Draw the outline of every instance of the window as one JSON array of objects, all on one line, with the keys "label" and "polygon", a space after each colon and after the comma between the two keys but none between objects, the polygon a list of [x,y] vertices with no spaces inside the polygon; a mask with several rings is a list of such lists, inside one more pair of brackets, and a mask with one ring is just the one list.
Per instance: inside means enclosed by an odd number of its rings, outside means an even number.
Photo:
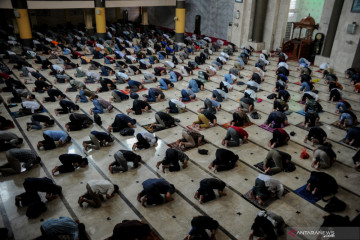
[{"label": "window", "polygon": [[290,4],[289,8],[288,19],[292,19],[295,18],[296,8],[296,0],[290,0]]},{"label": "window", "polygon": [[296,6],[296,0],[292,0],[290,1],[290,5],[289,9],[291,10],[295,10]]}]

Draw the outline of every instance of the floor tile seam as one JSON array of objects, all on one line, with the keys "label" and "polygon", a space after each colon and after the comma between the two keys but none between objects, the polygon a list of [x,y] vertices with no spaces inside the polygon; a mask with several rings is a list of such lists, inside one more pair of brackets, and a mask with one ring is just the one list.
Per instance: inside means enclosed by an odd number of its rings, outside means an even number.
[{"label": "floor tile seam", "polygon": [[[162,239],[164,239],[158,232],[151,224],[135,207],[125,196],[120,190],[117,193],[121,198],[136,215],[142,220],[148,223],[149,225],[156,234]],[[92,159],[88,159],[91,164],[100,175],[105,179],[113,183],[104,173],[97,165]],[[43,104],[36,99],[39,104],[45,109],[50,116],[56,123],[60,129],[66,132],[67,132],[65,128],[60,124],[56,118],[54,118],[52,114],[47,109]],[[69,204],[67,203],[67,207],[65,204],[65,206],[68,210],[70,209],[73,213],[72,217],[77,220],[78,220],[78,218],[74,212]],[[49,172],[44,165],[45,164],[41,164],[44,169],[45,167],[46,171],[44,170],[48,177],[54,180]],[[79,144],[73,139],[72,139],[75,146],[80,150],[81,150],[81,148]],[[61,197],[63,201],[67,201],[63,195],[61,195]],[[23,131],[20,125],[17,126],[22,133]],[[14,73],[13,75],[20,81],[21,81]],[[81,108],[81,111],[88,115],[85,111]],[[66,98],[71,99],[65,94]],[[31,147],[33,151],[34,149],[31,144]],[[59,90],[58,88],[53,85],[53,87],[54,87]],[[83,153],[87,156],[89,155],[85,153]],[[25,134],[26,138],[28,137]],[[49,80],[48,81],[51,83]]]}]

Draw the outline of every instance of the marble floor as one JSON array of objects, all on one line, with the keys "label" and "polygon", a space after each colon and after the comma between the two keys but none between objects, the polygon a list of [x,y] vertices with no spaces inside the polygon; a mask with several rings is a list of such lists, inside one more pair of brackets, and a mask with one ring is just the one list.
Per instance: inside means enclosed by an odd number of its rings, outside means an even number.
[{"label": "marble floor", "polygon": [[[12,233],[14,239],[31,239],[40,235],[40,225],[43,220],[65,216],[71,217],[85,223],[87,232],[91,239],[104,239],[110,235],[114,226],[125,219],[139,219],[148,222],[161,239],[172,240],[183,239],[189,230],[192,217],[199,215],[207,215],[219,221],[221,226],[217,234],[217,239],[248,239],[251,226],[259,208],[243,196],[252,188],[257,175],[261,172],[253,165],[263,160],[269,150],[267,143],[271,137],[271,133],[259,127],[266,119],[272,108],[272,101],[266,98],[272,92],[276,79],[275,73],[277,58],[270,58],[270,64],[267,68],[265,80],[258,95],[264,101],[254,105],[263,118],[251,121],[255,124],[245,129],[249,134],[249,143],[230,149],[240,156],[238,167],[232,170],[215,174],[206,167],[213,160],[217,149],[222,147],[221,142],[227,130],[221,125],[231,121],[233,111],[240,105],[236,100],[242,97],[246,85],[234,85],[234,90],[228,94],[229,99],[222,103],[222,110],[217,113],[218,126],[202,131],[209,143],[201,147],[209,151],[209,155],[199,155],[196,148],[186,152],[190,159],[189,167],[178,172],[162,172],[156,168],[156,162],[162,159],[169,144],[180,138],[182,129],[197,119],[197,109],[201,107],[205,98],[211,96],[211,91],[217,87],[236,60],[239,53],[235,53],[224,67],[209,83],[205,83],[205,90],[197,94],[198,101],[186,104],[188,111],[175,116],[180,120],[176,127],[154,133],[160,138],[158,144],[150,149],[137,151],[143,158],[142,166],[124,173],[111,174],[107,167],[113,160],[113,154],[119,149],[130,149],[135,140],[134,136],[124,137],[115,132],[116,141],[109,147],[84,153],[81,142],[87,139],[90,131],[95,130],[104,131],[113,121],[116,114],[125,112],[132,104],[132,100],[114,104],[114,111],[102,114],[103,127],[94,124],[92,128],[69,133],[72,138],[71,144],[50,151],[36,150],[42,159],[41,166],[16,176],[0,177],[0,227],[7,227]],[[304,106],[294,101],[300,100],[299,87],[294,83],[299,81],[296,62],[288,61],[290,73],[288,88],[292,99],[291,109],[293,113],[288,116],[290,125],[285,128],[287,132],[295,131],[296,135],[291,138],[288,145],[278,148],[292,155],[292,160],[296,165],[296,170],[290,173],[282,172],[274,177],[281,181],[289,192],[266,208],[283,217],[289,227],[314,227],[322,225],[322,216],[328,214],[324,209],[326,202],[321,200],[313,205],[293,192],[305,184],[313,170],[311,163],[313,146],[302,141],[308,131],[295,126],[303,121],[304,117],[297,113]],[[328,92],[320,73],[316,72],[317,68],[313,66],[313,77],[321,80],[315,84],[324,110],[320,115],[322,127],[327,133],[337,155],[337,162],[329,169],[320,170],[332,175],[339,183],[339,191],[336,196],[347,203],[345,211],[337,214],[349,216],[352,220],[360,211],[360,174],[353,168],[352,157],[358,150],[343,143],[346,131],[331,125],[339,119],[335,113],[335,103],[327,101]],[[44,177],[50,177],[63,188],[62,197],[46,203],[48,210],[37,219],[28,219],[25,214],[26,208],[17,208],[14,204],[14,197],[24,191],[22,184],[26,177]],[[158,206],[144,208],[135,198],[142,188],[141,182],[149,178],[163,178],[175,185],[177,190],[174,195],[175,201]],[[77,201],[79,196],[86,191],[85,184],[92,179],[106,179],[120,186],[120,192],[113,199],[105,201],[101,208],[79,207]],[[193,197],[201,179],[210,177],[218,178],[226,182],[226,196],[202,205]],[[165,92],[166,101],[151,104],[153,112],[140,115],[130,115],[138,121],[135,133],[146,130],[141,126],[154,122],[154,113],[166,109],[169,99],[181,97],[180,91],[188,86],[191,76],[175,84],[174,88]],[[71,173],[52,176],[50,171],[59,163],[58,156],[64,153],[77,153],[89,158],[89,166]],[[9,130],[24,138],[23,148],[36,149],[37,142],[42,139],[42,131],[26,130],[26,124],[30,119],[30,115],[14,119],[16,128]],[[65,130],[64,126],[69,120],[69,115],[55,116],[54,109],[60,107],[58,102],[48,102],[43,104],[47,114],[55,120],[55,125],[49,129]],[[343,73],[338,73],[338,77],[343,85],[346,98],[351,104],[355,112],[359,117],[360,105],[360,95],[353,93],[349,80],[343,78]],[[241,81],[246,82],[260,54],[254,53],[249,63],[241,73],[245,77]],[[5,103],[0,105],[0,114],[10,120],[10,112],[14,112],[19,107],[9,108]],[[92,103],[80,103],[80,112],[89,113]],[[303,161],[300,157],[300,153],[305,146],[311,158]],[[110,99],[110,91],[97,94],[106,100]],[[76,92],[66,92],[68,99],[75,100]],[[53,85],[64,92],[68,84]],[[14,70],[14,77],[24,81],[19,71]],[[5,162],[5,152],[0,152],[0,165]],[[99,84],[88,84],[88,88],[95,91]],[[40,103],[45,94],[35,93],[37,99]],[[5,100],[10,97],[10,93],[2,92],[1,97]],[[75,70],[66,70],[66,74],[74,77]],[[156,83],[146,84],[146,88],[156,87]],[[216,52],[210,58],[215,59],[221,52]],[[47,80],[53,83],[54,77],[49,75]],[[142,79],[142,75],[131,77],[136,80]],[[27,88],[31,91],[33,84],[26,84]],[[118,89],[124,89],[125,85],[118,85]],[[13,64],[3,61],[11,68]],[[195,79],[199,70],[194,70]],[[206,63],[199,68],[206,69]],[[285,234],[278,239],[286,239]],[[181,64],[174,69],[179,71]],[[48,71],[42,71],[46,76]],[[190,56],[193,60],[195,55]]]}]

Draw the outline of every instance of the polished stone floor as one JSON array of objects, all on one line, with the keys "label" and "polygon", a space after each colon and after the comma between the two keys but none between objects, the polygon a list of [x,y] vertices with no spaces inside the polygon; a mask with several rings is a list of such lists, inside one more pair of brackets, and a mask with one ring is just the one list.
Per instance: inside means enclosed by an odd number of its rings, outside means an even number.
[{"label": "polished stone floor", "polygon": [[[112,162],[114,152],[121,149],[130,149],[135,140],[134,136],[124,137],[116,133],[116,140],[112,146],[88,152],[83,152],[82,143],[93,129],[103,131],[112,123],[116,114],[125,112],[132,104],[132,100],[114,104],[114,112],[102,114],[103,127],[95,125],[90,129],[69,133],[72,138],[72,143],[50,151],[37,151],[43,160],[41,166],[19,175],[0,178],[0,227],[8,227],[14,235],[14,239],[31,239],[39,235],[42,220],[64,216],[72,217],[85,223],[90,239],[103,239],[111,235],[113,227],[124,219],[140,219],[149,223],[162,240],[182,240],[190,229],[190,222],[193,216],[208,215],[219,221],[221,227],[216,235],[218,239],[247,239],[255,216],[260,209],[243,196],[252,188],[257,175],[261,172],[253,166],[264,159],[269,149],[267,145],[271,133],[257,126],[264,122],[271,111],[273,102],[266,97],[271,93],[276,81],[275,73],[277,58],[271,58],[264,82],[258,95],[264,101],[254,106],[263,118],[251,121],[256,124],[245,129],[249,134],[249,143],[230,149],[240,156],[238,167],[232,170],[215,174],[206,167],[214,158],[216,149],[223,147],[220,143],[227,130],[221,125],[232,120],[232,113],[238,106],[237,99],[241,98],[246,85],[234,85],[234,90],[228,94],[229,99],[222,103],[222,109],[217,115],[219,126],[202,131],[209,143],[200,147],[209,150],[209,155],[199,155],[196,148],[186,152],[191,159],[189,167],[178,172],[163,173],[155,167],[157,161],[163,158],[168,144],[180,139],[182,129],[197,119],[197,109],[201,107],[205,98],[211,96],[211,91],[217,87],[236,60],[239,53],[235,53],[224,67],[209,83],[205,83],[205,91],[197,93],[198,100],[187,104],[187,112],[175,116],[181,121],[176,127],[154,133],[160,139],[156,147],[136,152],[142,156],[143,162],[139,169],[130,169],[127,173],[111,174],[107,167]],[[286,145],[278,149],[292,154],[292,160],[296,165],[296,170],[290,173],[282,172],[274,177],[281,181],[289,192],[266,208],[282,216],[289,227],[321,226],[323,216],[327,214],[324,208],[326,202],[320,200],[315,204],[311,204],[293,192],[305,184],[311,173],[312,146],[303,142],[307,131],[295,126],[303,121],[304,117],[296,112],[304,107],[295,101],[300,99],[299,86],[294,83],[299,81],[296,62],[289,61],[290,74],[288,88],[293,100],[291,108],[294,112],[288,116],[290,126],[285,128],[287,132],[295,131],[296,135]],[[330,169],[320,170],[332,175],[337,181],[340,187],[336,196],[347,203],[347,209],[339,214],[353,218],[360,212],[360,174],[353,168],[352,157],[358,149],[345,145],[341,140],[345,137],[346,131],[330,125],[339,119],[335,113],[335,103],[327,102],[328,92],[320,73],[316,72],[317,68],[313,66],[313,78],[321,78],[315,85],[325,112],[320,114],[322,127],[327,133],[337,155],[337,161]],[[61,198],[46,203],[48,210],[37,219],[29,220],[25,215],[26,208],[17,208],[14,204],[14,197],[23,191],[22,183],[26,177],[43,177],[52,177],[56,183],[63,187],[63,194]],[[142,190],[141,182],[149,178],[163,178],[174,184],[177,190],[174,195],[175,201],[158,206],[144,208],[136,199],[137,193]],[[100,209],[82,208],[77,204],[78,197],[86,191],[85,184],[92,179],[106,179],[120,186],[120,192],[113,199],[105,201]],[[227,182],[226,196],[202,205],[193,197],[201,179],[215,177]],[[166,101],[151,104],[153,112],[140,115],[130,115],[138,121],[135,134],[145,129],[141,126],[154,122],[154,115],[156,111],[164,110],[170,98],[179,98],[181,89],[187,87],[191,76],[175,84],[175,88],[165,91]],[[59,163],[58,156],[64,153],[76,153],[89,157],[89,167],[71,173],[51,176],[51,170]],[[26,139],[22,147],[34,149],[38,141],[42,139],[42,131],[31,130],[26,132],[26,122],[29,122],[30,116],[15,118],[16,128],[9,130]],[[358,116],[360,109],[359,95],[353,92],[348,80],[343,78],[343,73],[338,73],[338,77],[343,85],[346,98],[350,103]],[[48,113],[57,123],[49,129],[64,130],[64,126],[69,120],[69,115],[55,116],[54,109],[60,107],[58,102],[43,104]],[[246,82],[258,58],[259,53],[254,53],[245,69],[241,72]],[[89,113],[92,103],[80,103],[80,112]],[[1,115],[9,119],[11,116],[5,104],[0,104]],[[305,146],[308,150],[311,159],[304,160],[300,158],[300,153]],[[56,84],[55,86],[64,92],[69,84]],[[65,96],[74,101],[76,93],[67,92]],[[109,92],[97,94],[107,100],[111,97]],[[14,70],[14,77],[24,81],[19,71]],[[0,152],[0,165],[5,161],[5,152]],[[88,84],[88,88],[95,91],[99,84]],[[40,103],[45,94],[35,93],[37,99]],[[4,92],[0,94],[5,101],[11,94]],[[66,74],[74,77],[75,70],[66,70]],[[158,84],[146,84],[146,88],[154,87]],[[142,79],[142,75],[131,77],[136,80]],[[215,52],[210,59],[215,59],[219,52]],[[48,81],[53,82],[54,77],[48,76]],[[27,87],[31,91],[33,85],[28,83]],[[125,85],[118,85],[118,89],[124,89]],[[205,69],[207,65],[201,65],[199,69]],[[16,112],[16,108],[10,108],[11,112]],[[179,71],[181,64],[174,69]],[[195,70],[195,79],[199,70]],[[46,76],[48,71],[42,71]]]}]

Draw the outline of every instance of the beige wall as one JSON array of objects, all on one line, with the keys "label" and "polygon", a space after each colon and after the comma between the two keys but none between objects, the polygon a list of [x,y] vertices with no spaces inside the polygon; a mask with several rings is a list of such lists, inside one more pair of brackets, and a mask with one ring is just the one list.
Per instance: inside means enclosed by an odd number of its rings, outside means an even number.
[{"label": "beige wall", "polygon": [[262,49],[273,50],[280,46],[285,33],[288,15],[290,0],[270,0],[267,7],[267,12],[265,21],[263,39],[263,43],[259,44],[252,43],[248,41],[251,39],[252,25],[254,11],[255,5],[254,7],[255,1],[253,0],[248,0],[241,3],[235,3],[234,8],[235,13],[238,9],[240,12],[240,19],[233,18],[233,24],[231,28],[231,34],[229,33],[231,37],[230,41],[239,46],[243,45],[247,46],[250,45],[256,48]]},{"label": "beige wall", "polygon": [[[353,1],[344,0],[344,3],[339,21],[333,45],[330,58],[325,58],[320,55],[316,56],[315,61],[315,65],[318,65],[324,62],[328,62],[337,72],[342,72],[351,67],[354,59],[357,46],[359,44],[360,34],[360,28],[358,25],[354,34],[346,34],[347,25],[355,21],[360,26],[360,13],[352,13],[351,9]],[[319,32],[324,33],[326,38],[327,31],[329,26],[328,25],[331,15],[333,7],[335,0],[325,0],[324,7],[321,19],[319,26]]]}]

